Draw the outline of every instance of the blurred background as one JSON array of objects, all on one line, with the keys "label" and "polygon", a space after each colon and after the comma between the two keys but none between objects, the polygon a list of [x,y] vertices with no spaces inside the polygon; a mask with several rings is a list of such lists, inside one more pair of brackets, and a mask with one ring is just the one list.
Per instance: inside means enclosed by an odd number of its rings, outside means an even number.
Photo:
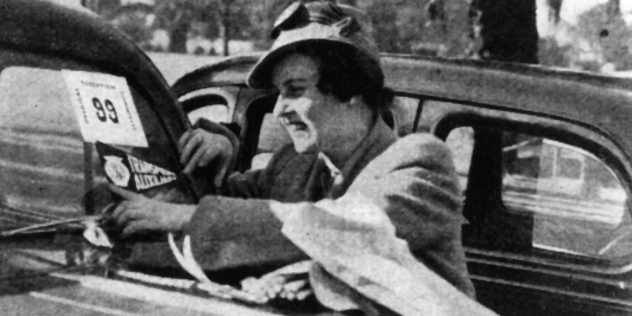
[{"label": "blurred background", "polygon": [[[632,70],[632,0],[377,0],[339,0],[331,1],[356,6],[365,11],[373,23],[373,31],[381,51],[392,53],[439,55],[444,57],[487,59],[538,64],[625,76]],[[99,15],[127,34],[147,52],[212,56],[233,55],[265,50],[272,44],[268,34],[276,17],[293,1],[289,0],[52,0],[84,6]]]}]

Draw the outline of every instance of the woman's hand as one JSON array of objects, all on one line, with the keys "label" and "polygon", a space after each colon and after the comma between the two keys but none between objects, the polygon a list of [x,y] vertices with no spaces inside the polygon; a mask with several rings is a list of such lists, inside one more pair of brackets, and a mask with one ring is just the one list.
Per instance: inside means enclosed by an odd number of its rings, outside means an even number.
[{"label": "woman's hand", "polygon": [[217,172],[214,178],[214,183],[216,187],[221,186],[224,177],[231,163],[233,152],[233,146],[228,138],[224,135],[212,133],[200,128],[186,131],[179,140],[178,144],[178,148],[181,154],[180,161],[185,167],[183,172],[190,175],[197,167],[206,167],[212,162],[217,164],[216,167]]},{"label": "woman's hand", "polygon": [[259,279],[252,277],[246,278],[241,282],[242,290],[256,297],[271,300],[279,298],[292,301],[295,300],[301,301],[305,299],[313,293],[310,287],[307,279],[302,279],[294,280],[291,276],[283,275],[266,275]]},{"label": "woman's hand", "polygon": [[109,186],[110,191],[123,199],[116,207],[112,214],[113,219],[120,227],[124,227],[121,237],[124,238],[138,232],[145,231],[180,232],[189,221],[195,211],[196,207],[192,205],[173,204],[165,202],[149,199],[139,194],[131,192],[113,185]]},{"label": "woman's hand", "polygon": [[292,301],[295,300],[301,301],[305,299],[313,293],[308,280],[308,272],[312,264],[312,261],[302,261],[282,268],[267,274],[258,279],[253,277],[246,278],[241,282],[242,290],[247,292],[257,297],[269,300],[280,298]]}]

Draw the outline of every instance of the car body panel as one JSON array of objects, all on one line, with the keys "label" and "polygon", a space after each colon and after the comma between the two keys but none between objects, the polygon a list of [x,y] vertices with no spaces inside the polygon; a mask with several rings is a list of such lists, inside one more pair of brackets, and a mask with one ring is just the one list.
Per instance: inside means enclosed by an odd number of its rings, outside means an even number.
[{"label": "car body panel", "polygon": [[[17,241],[13,244],[4,241],[0,260],[3,264],[3,281],[0,285],[0,315],[93,315],[97,314],[118,315],[257,315],[265,316],[280,314],[268,308],[243,305],[217,298],[205,297],[188,290],[174,288],[164,284],[153,285],[147,282],[99,275],[78,268],[70,269],[66,266],[66,252],[54,249],[63,243],[67,245],[78,240],[69,236],[54,236],[50,234],[26,241]],[[44,243],[51,248],[42,249]],[[5,278],[10,272],[13,277]]]}]

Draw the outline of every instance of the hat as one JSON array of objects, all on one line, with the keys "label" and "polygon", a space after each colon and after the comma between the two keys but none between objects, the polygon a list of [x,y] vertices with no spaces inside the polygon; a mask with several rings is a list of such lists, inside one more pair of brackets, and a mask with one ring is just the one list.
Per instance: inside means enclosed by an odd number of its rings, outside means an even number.
[{"label": "hat", "polygon": [[368,198],[358,193],[347,194],[336,200],[322,200],[316,203],[298,203],[288,207],[281,203],[271,203],[272,210],[283,222],[282,233],[316,262],[310,273],[310,283],[318,300],[324,305],[334,310],[361,309],[367,299],[401,315],[469,315],[486,316],[495,314],[467,296],[416,259],[411,253],[406,242],[396,236],[396,231],[388,216]]},{"label": "hat", "polygon": [[271,36],[275,41],[269,51],[258,62],[251,71],[248,77],[248,85],[252,88],[272,88],[271,72],[278,59],[288,53],[298,51],[304,47],[316,48],[323,47],[328,47],[334,50],[346,62],[354,63],[367,81],[381,87],[385,79],[380,65],[379,52],[371,33],[370,23],[366,15],[353,7],[321,1],[304,4],[297,1],[289,6],[278,18],[274,25]]}]

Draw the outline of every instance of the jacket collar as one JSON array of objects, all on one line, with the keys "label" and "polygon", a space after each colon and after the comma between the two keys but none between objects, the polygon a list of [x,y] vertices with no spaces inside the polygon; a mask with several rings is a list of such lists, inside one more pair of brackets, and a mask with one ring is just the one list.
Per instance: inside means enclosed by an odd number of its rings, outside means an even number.
[{"label": "jacket collar", "polygon": [[327,156],[322,152],[318,154],[318,160],[322,161],[329,171],[332,180],[331,189],[329,193],[329,197],[336,198],[342,195],[357,176],[366,166],[371,161],[385,150],[398,139],[396,134],[383,120],[379,115],[378,117],[367,135],[354,150],[351,156],[345,163],[341,169],[335,166]]}]

